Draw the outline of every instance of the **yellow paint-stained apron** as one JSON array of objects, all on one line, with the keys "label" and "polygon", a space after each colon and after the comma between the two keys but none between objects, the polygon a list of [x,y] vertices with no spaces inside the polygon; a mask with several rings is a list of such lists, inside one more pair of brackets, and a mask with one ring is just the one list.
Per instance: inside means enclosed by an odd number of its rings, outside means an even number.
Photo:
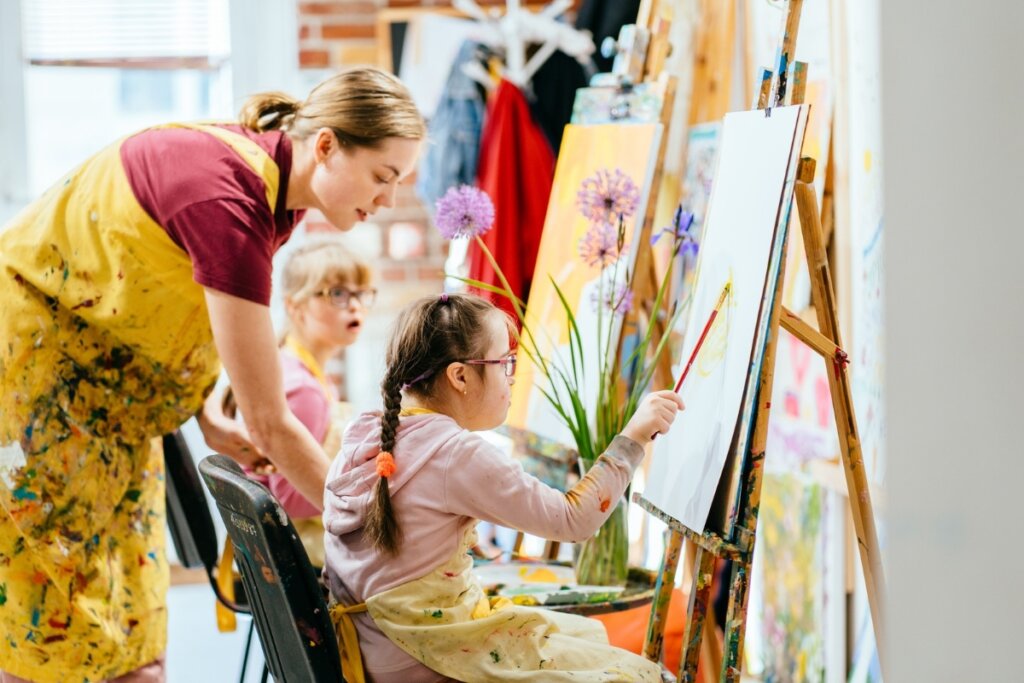
[{"label": "yellow paint-stained apron", "polygon": [[[202,287],[194,282],[191,260],[137,204],[120,160],[120,142],[89,159],[16,217],[0,234],[0,644],[0,670],[41,683],[90,682],[116,677],[153,661],[166,649],[166,594],[170,576],[164,553],[164,463],[156,437],[176,429],[199,409],[219,370]],[[270,156],[246,137],[212,126],[190,125],[224,141],[264,179],[270,211],[275,205],[280,173]]]},{"label": "yellow paint-stained apron", "polygon": [[[541,608],[516,605],[504,598],[488,598],[472,575],[472,560],[468,551],[477,541],[475,525],[468,526],[459,548],[448,562],[425,576],[369,598],[364,606],[378,628],[404,651],[433,670],[460,682],[514,681],[661,682],[660,666],[638,655],[609,645],[603,625],[598,621]],[[343,609],[331,609],[335,622],[341,622]],[[359,646],[346,642],[339,644],[346,653]]]}]

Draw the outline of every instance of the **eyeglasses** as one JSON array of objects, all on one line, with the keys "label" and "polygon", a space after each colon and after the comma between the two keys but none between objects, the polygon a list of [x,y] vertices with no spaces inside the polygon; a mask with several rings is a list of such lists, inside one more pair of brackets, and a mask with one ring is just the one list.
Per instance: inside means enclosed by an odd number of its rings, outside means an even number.
[{"label": "eyeglasses", "polygon": [[363,308],[368,308],[372,307],[376,300],[377,292],[376,288],[370,288],[354,290],[339,286],[330,287],[314,293],[315,296],[328,298],[331,304],[339,308],[348,308],[353,299],[359,302]]},{"label": "eyeglasses", "polygon": [[474,359],[461,361],[467,364],[476,365],[485,365],[498,364],[503,366],[504,372],[506,377],[513,377],[516,369],[517,357],[515,353],[511,353],[500,359]]}]

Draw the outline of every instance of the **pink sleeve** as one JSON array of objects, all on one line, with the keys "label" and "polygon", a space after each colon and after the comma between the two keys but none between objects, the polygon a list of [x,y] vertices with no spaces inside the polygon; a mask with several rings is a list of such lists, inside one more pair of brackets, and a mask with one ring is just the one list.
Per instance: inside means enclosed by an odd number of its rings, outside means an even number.
[{"label": "pink sleeve", "polygon": [[330,419],[330,406],[322,388],[311,383],[297,383],[293,386],[286,386],[286,399],[288,407],[318,442],[322,444],[328,432]]},{"label": "pink sleeve", "polygon": [[448,511],[516,529],[551,540],[576,543],[591,537],[609,516],[624,492],[644,454],[641,445],[625,437],[618,436],[586,475],[571,489],[564,493],[546,485],[524,471],[521,465],[478,437],[466,434],[462,445],[450,451],[445,474],[445,498]]},{"label": "pink sleeve", "polygon": [[[291,412],[302,422],[318,442],[322,443],[328,431],[330,416],[330,407],[320,387],[302,383],[286,390],[286,399]],[[291,518],[298,519],[321,516],[320,507],[312,505],[283,475],[275,474],[269,476],[268,487]]]}]

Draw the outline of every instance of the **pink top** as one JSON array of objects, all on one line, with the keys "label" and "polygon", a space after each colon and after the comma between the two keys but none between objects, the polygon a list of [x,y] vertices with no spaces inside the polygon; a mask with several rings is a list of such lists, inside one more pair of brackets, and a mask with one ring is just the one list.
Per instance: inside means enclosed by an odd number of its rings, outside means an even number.
[{"label": "pink top", "polygon": [[[331,410],[330,403],[335,398],[316,378],[311,371],[286,349],[282,349],[279,354],[283,375],[286,398],[289,409],[306,427],[318,443],[323,444],[330,427]],[[290,519],[300,519],[320,516],[319,507],[312,504],[281,474],[257,475],[250,473],[250,477],[266,486],[284,508]]]},{"label": "pink top", "polygon": [[[385,557],[371,548],[362,535],[365,513],[378,480],[374,461],[380,445],[380,413],[363,413],[345,431],[343,445],[328,474],[324,516],[325,536],[325,573],[331,593],[339,603],[350,605],[429,573],[454,555],[464,527],[483,520],[552,540],[577,543],[593,535],[611,513],[644,455],[640,444],[619,435],[578,484],[564,494],[524,472],[522,466],[476,434],[463,429],[452,419],[441,414],[417,415],[401,418],[394,449],[397,470],[390,483],[393,507],[402,526],[403,540],[398,555]],[[412,658],[381,633],[367,613],[355,614],[364,664],[373,681],[412,683],[438,680],[438,675]]]}]

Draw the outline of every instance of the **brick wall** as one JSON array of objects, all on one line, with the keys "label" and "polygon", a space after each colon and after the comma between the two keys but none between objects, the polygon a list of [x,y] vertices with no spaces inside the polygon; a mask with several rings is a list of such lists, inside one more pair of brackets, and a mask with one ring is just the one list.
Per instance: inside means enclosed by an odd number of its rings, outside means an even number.
[{"label": "brick wall", "polygon": [[[298,2],[300,65],[304,68],[336,68],[346,64],[375,62],[376,46],[375,36],[377,19],[380,10],[388,8],[447,7],[452,3],[447,0],[336,0],[323,2]],[[476,0],[481,5],[503,5],[505,0]]]}]

